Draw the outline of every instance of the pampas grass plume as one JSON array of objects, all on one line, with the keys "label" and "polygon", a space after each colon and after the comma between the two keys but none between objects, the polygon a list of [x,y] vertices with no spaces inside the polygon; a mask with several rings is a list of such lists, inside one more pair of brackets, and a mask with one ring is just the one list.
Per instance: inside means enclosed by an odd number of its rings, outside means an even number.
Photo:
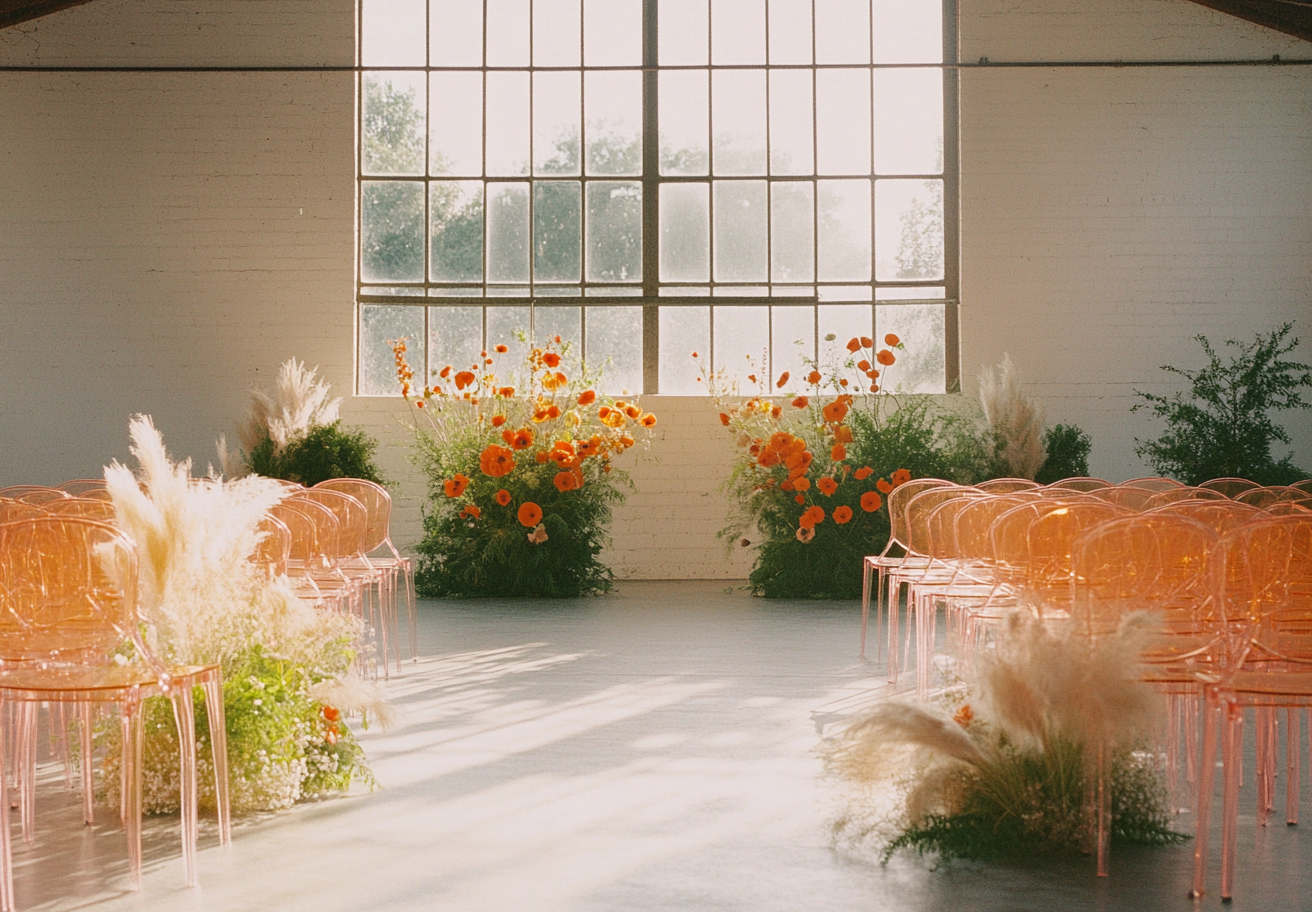
[{"label": "pampas grass plume", "polygon": [[1023,392],[1018,371],[1007,353],[996,367],[982,371],[979,378],[979,394],[985,417],[991,430],[998,436],[1002,450],[1001,455],[1014,477],[1033,479],[1047,458],[1043,437],[1044,416],[1042,406]]}]

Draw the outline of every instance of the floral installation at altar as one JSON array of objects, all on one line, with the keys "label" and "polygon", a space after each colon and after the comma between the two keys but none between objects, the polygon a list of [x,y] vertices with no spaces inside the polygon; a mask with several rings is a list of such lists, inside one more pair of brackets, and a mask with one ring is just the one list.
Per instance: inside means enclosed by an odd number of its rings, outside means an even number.
[{"label": "floral installation at altar", "polygon": [[444,367],[427,384],[417,381],[406,359],[406,339],[392,342],[401,394],[409,405],[418,456],[431,484],[415,585],[422,596],[574,597],[608,591],[614,573],[597,559],[605,543],[613,505],[623,501],[621,487],[632,483],[612,462],[633,447],[647,447],[658,419],[632,399],[618,399],[597,393],[597,379],[570,357],[570,346],[556,337],[543,345],[529,346],[523,366],[498,372],[498,362],[508,347],[500,344],[467,368]]},{"label": "floral installation at altar", "polygon": [[902,848],[947,859],[1019,859],[1090,851],[1094,841],[1093,762],[1100,744],[1110,747],[1111,835],[1113,842],[1166,846],[1188,838],[1172,829],[1170,803],[1156,751],[1145,749],[1159,712],[1157,695],[1137,678],[1139,654],[1151,632],[1145,614],[1130,616],[1115,635],[1094,641],[1072,632],[1073,622],[1052,630],[1026,610],[1005,616],[994,650],[978,655],[966,681],[944,692],[937,706],[890,700],[856,719],[823,749],[828,772],[846,788],[843,808],[833,823],[836,842],[850,846],[873,845],[886,860]]},{"label": "floral installation at altar", "polygon": [[[348,789],[355,780],[374,785],[362,750],[342,717],[352,711],[385,723],[391,714],[374,685],[353,675],[355,618],[318,609],[298,598],[285,578],[270,579],[248,559],[259,541],[258,522],[287,490],[275,481],[253,475],[236,481],[191,478],[191,461],[172,462],[149,416],[134,416],[129,429],[137,472],[115,461],[104,472],[119,527],[137,545],[139,606],[148,643],[163,659],[178,664],[219,664],[222,669],[233,812],[275,810],[307,797]],[[143,708],[143,809],[157,814],[178,810],[178,742],[170,702],[162,697],[148,700]],[[199,796],[202,806],[214,804],[212,760],[203,700],[196,700]],[[117,725],[104,727],[97,736],[108,749],[100,790],[105,801],[117,804],[122,745]]]}]

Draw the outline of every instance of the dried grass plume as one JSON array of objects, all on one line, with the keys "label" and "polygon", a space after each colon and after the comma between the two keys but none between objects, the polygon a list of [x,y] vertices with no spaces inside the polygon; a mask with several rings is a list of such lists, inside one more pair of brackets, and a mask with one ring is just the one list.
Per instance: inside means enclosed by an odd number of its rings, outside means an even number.
[{"label": "dried grass plume", "polygon": [[1044,417],[1042,405],[1023,392],[1018,371],[1007,353],[996,367],[982,370],[979,379],[979,394],[986,420],[999,441],[1001,450],[1000,455],[1009,467],[1011,476],[1032,480],[1047,458],[1043,438]]}]

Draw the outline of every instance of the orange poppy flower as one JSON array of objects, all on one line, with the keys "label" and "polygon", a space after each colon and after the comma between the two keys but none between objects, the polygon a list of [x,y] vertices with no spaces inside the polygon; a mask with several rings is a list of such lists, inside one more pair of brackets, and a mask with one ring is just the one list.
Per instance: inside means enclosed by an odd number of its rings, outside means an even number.
[{"label": "orange poppy flower", "polygon": [[535,456],[535,461],[539,464],[545,464],[549,459],[548,453],[543,451],[539,451]]},{"label": "orange poppy flower", "polygon": [[444,492],[448,498],[455,498],[461,496],[468,486],[470,479],[462,474],[458,473],[452,479],[444,481]]},{"label": "orange poppy flower", "polygon": [[508,348],[505,344],[500,344],[495,346],[495,351],[498,353],[504,353],[508,352]]},{"label": "orange poppy flower", "polygon": [[525,501],[519,508],[517,512],[518,521],[525,527],[532,528],[538,525],[542,518],[542,511],[540,506],[534,502],[530,501]]},{"label": "orange poppy flower", "polygon": [[776,383],[777,388],[783,388],[787,382],[790,376],[789,371],[783,371]]},{"label": "orange poppy flower", "polygon": [[860,506],[866,512],[874,512],[880,509],[882,505],[882,499],[878,493],[872,491],[868,491],[863,494],[860,500]]},{"label": "orange poppy flower", "polygon": [[885,349],[877,353],[876,360],[881,364],[885,366],[889,366],[895,363],[896,358],[890,350]]},{"label": "orange poppy flower", "polygon": [[585,406],[590,404],[596,400],[596,392],[592,390],[587,390],[580,394],[577,401],[580,406]]},{"label": "orange poppy flower", "polygon": [[619,441],[622,446],[627,449],[635,445],[636,442],[634,438],[626,434],[621,436]]},{"label": "orange poppy flower", "polygon": [[532,431],[527,428],[522,428],[512,434],[509,442],[513,450],[521,450],[526,449],[532,445],[534,439]]},{"label": "orange poppy flower", "polygon": [[840,423],[845,417],[848,411],[848,407],[842,396],[823,407],[822,413],[826,422],[834,424]]},{"label": "orange poppy flower", "polygon": [[894,486],[886,480],[881,478],[876,481],[876,487],[881,493],[886,494],[890,493]]},{"label": "orange poppy flower", "polygon": [[481,509],[475,505],[466,505],[460,514],[461,518],[468,518],[477,519],[481,517]]},{"label": "orange poppy flower", "polygon": [[646,413],[641,417],[640,422],[643,427],[650,428],[655,426],[657,422],[656,416],[651,413]]},{"label": "orange poppy flower", "polygon": [[862,346],[861,339],[854,337],[846,345],[848,351],[855,354]]},{"label": "orange poppy flower", "polygon": [[514,469],[515,463],[512,451],[492,443],[480,455],[480,469],[487,475],[491,477],[502,477]]},{"label": "orange poppy flower", "polygon": [[727,427],[730,423],[730,415],[726,413],[719,413],[719,418],[722,425]]},{"label": "orange poppy flower", "polygon": [[506,416],[502,415],[496,415],[492,418],[491,423],[493,427],[499,427],[504,424],[506,420]]},{"label": "orange poppy flower", "polygon": [[798,523],[803,527],[813,527],[824,520],[825,516],[825,511],[817,505],[814,505],[805,510]]},{"label": "orange poppy flower", "polygon": [[441,371],[439,375],[442,379],[447,379],[452,371],[452,367],[450,365],[446,365]]},{"label": "orange poppy flower", "polygon": [[782,416],[782,408],[778,406],[774,406],[771,411],[772,418],[778,419]]},{"label": "orange poppy flower", "polygon": [[799,527],[796,533],[797,540],[803,543],[808,543],[814,538],[815,532],[813,527]]},{"label": "orange poppy flower", "polygon": [[856,480],[863,480],[870,476],[873,472],[872,467],[864,466],[857,469],[854,475]]},{"label": "orange poppy flower", "polygon": [[458,390],[462,390],[471,385],[475,382],[475,374],[469,371],[460,371],[455,376],[455,383]]},{"label": "orange poppy flower", "polygon": [[844,505],[836,508],[831,515],[836,524],[844,524],[850,521],[853,515],[853,510],[848,506]]},{"label": "orange poppy flower", "polygon": [[870,387],[870,392],[879,392],[880,388],[878,384],[872,383]]},{"label": "orange poppy flower", "polygon": [[845,460],[847,457],[845,446],[841,443],[835,443],[831,450],[831,459],[836,462]]},{"label": "orange poppy flower", "polygon": [[506,506],[510,504],[512,498],[509,492],[505,489],[501,489],[496,493],[495,498],[497,503],[502,506]]},{"label": "orange poppy flower", "polygon": [[748,374],[748,380],[753,383],[757,383],[757,378],[755,374]]},{"label": "orange poppy flower", "polygon": [[566,492],[576,490],[579,486],[579,480],[574,471],[567,470],[559,472],[554,476],[553,481],[556,488],[562,492]]},{"label": "orange poppy flower", "polygon": [[845,387],[849,386],[849,381],[845,378],[841,378],[839,381],[840,386]]},{"label": "orange poppy flower", "polygon": [[811,371],[807,378],[807,383],[810,384],[815,385],[819,384],[822,378],[819,371]]},{"label": "orange poppy flower", "polygon": [[801,476],[796,478],[792,481],[794,489],[800,492],[804,492],[810,489],[811,484],[808,478]]},{"label": "orange poppy flower", "polygon": [[826,476],[818,480],[817,485],[820,492],[826,496],[832,496],[837,490],[838,486],[836,481],[831,477]]},{"label": "orange poppy flower", "polygon": [[895,334],[890,333],[885,336],[884,343],[890,347],[897,347],[900,343],[900,338]]},{"label": "orange poppy flower", "polygon": [[873,340],[867,337],[861,336],[860,340],[862,347],[867,348],[872,348],[874,344]]},{"label": "orange poppy flower", "polygon": [[543,363],[550,368],[556,368],[560,362],[560,358],[559,354],[550,351],[543,354]]},{"label": "orange poppy flower", "polygon": [[503,398],[514,398],[515,391],[513,387],[502,387],[497,390],[496,396],[497,395]]},{"label": "orange poppy flower", "polygon": [[911,479],[911,473],[903,467],[891,474],[890,479],[893,485],[897,486],[905,483]]},{"label": "orange poppy flower", "polygon": [[857,363],[857,368],[862,371],[869,371],[871,368],[871,363],[867,360],[863,359]]},{"label": "orange poppy flower", "polygon": [[805,408],[809,405],[809,399],[805,396],[798,396],[790,403],[795,407],[800,409]]},{"label": "orange poppy flower", "polygon": [[794,498],[795,502],[799,504],[799,505],[805,503],[806,497],[802,494],[797,494]]},{"label": "orange poppy flower", "polygon": [[631,419],[636,420],[640,417],[642,413],[640,408],[634,405],[629,405],[624,410],[627,417]]},{"label": "orange poppy flower", "polygon": [[852,443],[854,438],[850,427],[844,425],[840,425],[834,428],[834,438],[837,443]]},{"label": "orange poppy flower", "polygon": [[421,400],[417,400],[415,404],[417,408],[421,409],[425,407],[425,402]]}]

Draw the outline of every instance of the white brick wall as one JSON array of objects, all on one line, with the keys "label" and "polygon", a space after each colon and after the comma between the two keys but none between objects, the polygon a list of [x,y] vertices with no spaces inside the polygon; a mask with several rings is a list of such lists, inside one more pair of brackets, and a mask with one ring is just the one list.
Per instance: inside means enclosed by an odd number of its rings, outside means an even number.
[{"label": "white brick wall", "polygon": [[[153,414],[175,454],[211,460],[213,439],[242,415],[248,386],[269,382],[280,361],[294,354],[319,368],[341,393],[352,389],[353,103],[351,74],[26,74],[0,73],[0,485],[95,475],[109,458],[126,458],[126,418],[135,411]],[[1094,471],[1116,479],[1146,473],[1131,451],[1134,437],[1152,433],[1149,418],[1128,414],[1131,388],[1165,389],[1158,363],[1196,364],[1193,334],[1248,337],[1285,319],[1301,318],[1300,333],[1312,336],[1312,68],[968,71],[962,76],[962,353],[968,392],[979,367],[1009,351],[1047,400],[1050,420],[1079,423],[1094,435]],[[0,32],[0,65],[349,65],[353,58],[354,4],[346,0],[100,0]],[[964,60],[1057,60],[1312,56],[1312,46],[1179,0],[962,0],[961,45]],[[610,561],[621,576],[743,578],[751,555],[740,548],[726,556],[714,532],[723,525],[730,444],[705,401],[665,397],[645,402],[661,417],[652,461],[629,465],[638,488],[616,515]],[[384,440],[384,470],[402,482],[395,537],[404,543],[417,537],[424,480],[408,462],[400,408],[391,400],[351,399],[344,414]],[[1312,419],[1290,419],[1302,464],[1312,467]]]}]

